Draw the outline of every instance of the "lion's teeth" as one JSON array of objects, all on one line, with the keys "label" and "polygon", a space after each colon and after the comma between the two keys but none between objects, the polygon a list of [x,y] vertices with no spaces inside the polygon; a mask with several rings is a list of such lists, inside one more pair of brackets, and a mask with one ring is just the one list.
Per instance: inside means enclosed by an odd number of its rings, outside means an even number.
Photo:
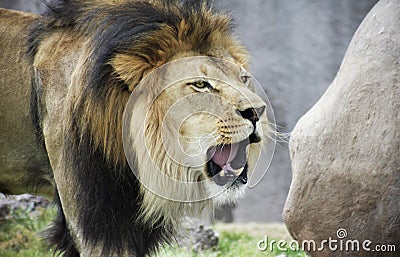
[{"label": "lion's teeth", "polygon": [[231,164],[228,164],[223,167],[223,169],[217,174],[221,177],[239,177],[243,171],[244,169],[244,167],[243,167],[239,169],[234,169],[229,165]]},{"label": "lion's teeth", "polygon": [[236,176],[241,176],[239,175],[243,172],[244,168],[243,166],[242,168],[235,170],[232,171],[234,172]]}]

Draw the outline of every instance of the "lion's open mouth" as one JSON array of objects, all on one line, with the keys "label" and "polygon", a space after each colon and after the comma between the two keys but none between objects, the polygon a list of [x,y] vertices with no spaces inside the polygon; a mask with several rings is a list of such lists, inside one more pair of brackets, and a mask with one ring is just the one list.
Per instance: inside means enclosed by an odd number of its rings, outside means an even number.
[{"label": "lion's open mouth", "polygon": [[235,184],[239,183],[243,184],[247,184],[247,153],[246,149],[250,142],[249,137],[241,142],[229,145],[218,145],[210,148],[207,152],[207,156],[209,160],[207,163],[207,173],[213,180],[216,184],[222,186],[228,183]]}]

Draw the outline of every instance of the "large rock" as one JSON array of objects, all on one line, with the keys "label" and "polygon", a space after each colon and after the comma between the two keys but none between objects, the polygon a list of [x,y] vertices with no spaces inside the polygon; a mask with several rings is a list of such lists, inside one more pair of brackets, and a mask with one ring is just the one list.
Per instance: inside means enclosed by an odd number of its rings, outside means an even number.
[{"label": "large rock", "polygon": [[[399,256],[400,246],[400,0],[381,0],[370,12],[357,31],[349,47],[338,74],[326,92],[314,107],[300,119],[292,133],[290,143],[290,151],[292,162],[293,179],[284,210],[284,219],[288,229],[294,238],[300,241],[314,239],[317,243],[330,238],[344,243],[342,250],[330,251],[327,244],[324,251],[314,251],[311,256],[381,256],[383,253],[363,250],[362,243],[366,240],[373,241],[366,248],[374,249],[375,244],[396,244],[397,253],[389,253],[383,256]],[[347,240],[358,240],[360,244],[360,251],[345,251]]]}]

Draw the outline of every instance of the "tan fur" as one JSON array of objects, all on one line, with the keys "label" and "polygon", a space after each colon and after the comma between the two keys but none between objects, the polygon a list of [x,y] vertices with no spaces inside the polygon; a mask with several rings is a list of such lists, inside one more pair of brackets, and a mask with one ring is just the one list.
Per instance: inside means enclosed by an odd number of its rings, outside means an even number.
[{"label": "tan fur", "polygon": [[[49,196],[53,196],[52,181],[52,171],[48,163],[46,154],[37,139],[35,133],[35,129],[31,122],[30,108],[31,96],[31,77],[28,59],[25,54],[25,36],[29,30],[29,25],[38,18],[36,15],[21,13],[21,12],[0,9],[0,120],[0,192],[19,194],[27,192],[35,193],[36,192]],[[36,187],[35,183],[41,183],[41,187]]]}]

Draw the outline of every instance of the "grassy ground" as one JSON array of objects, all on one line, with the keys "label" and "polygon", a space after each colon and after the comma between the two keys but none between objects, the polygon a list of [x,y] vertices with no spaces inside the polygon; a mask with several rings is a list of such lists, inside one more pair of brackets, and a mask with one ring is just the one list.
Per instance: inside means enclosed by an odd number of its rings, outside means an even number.
[{"label": "grassy ground", "polygon": [[[261,224],[232,224],[228,225],[224,224],[218,224],[214,228],[220,235],[218,248],[199,253],[187,249],[175,247],[166,247],[160,250],[156,257],[254,257],[269,257],[278,256],[305,257],[305,253],[290,251],[278,251],[280,250],[260,252],[257,248],[257,242],[262,239],[268,232],[268,237],[272,237],[278,240],[281,239],[290,240],[290,237],[285,230],[280,224],[273,225]],[[12,214],[13,219],[9,220],[0,220],[0,257],[52,257],[53,253],[41,238],[40,232],[44,230],[55,215],[55,210],[49,208],[39,210],[35,218],[31,218],[28,214],[21,211]]]},{"label": "grassy ground", "polygon": [[300,257],[306,257],[305,253],[292,251],[288,249],[287,251],[276,250],[272,251],[265,251],[263,252],[257,249],[257,244],[260,239],[259,237],[255,237],[243,232],[241,233],[224,231],[220,233],[219,244],[217,248],[212,250],[205,251],[200,253],[196,253],[185,249],[177,248],[173,248],[169,247],[161,250],[157,256],[158,257],[272,257],[277,256]]},{"label": "grassy ground", "polygon": [[36,217],[32,218],[30,214],[22,210],[18,210],[10,215],[14,218],[0,221],[0,257],[52,257],[53,255],[51,251],[49,251],[47,246],[39,233],[45,229],[53,218],[55,214],[55,210],[50,208],[41,208],[35,215]]}]

